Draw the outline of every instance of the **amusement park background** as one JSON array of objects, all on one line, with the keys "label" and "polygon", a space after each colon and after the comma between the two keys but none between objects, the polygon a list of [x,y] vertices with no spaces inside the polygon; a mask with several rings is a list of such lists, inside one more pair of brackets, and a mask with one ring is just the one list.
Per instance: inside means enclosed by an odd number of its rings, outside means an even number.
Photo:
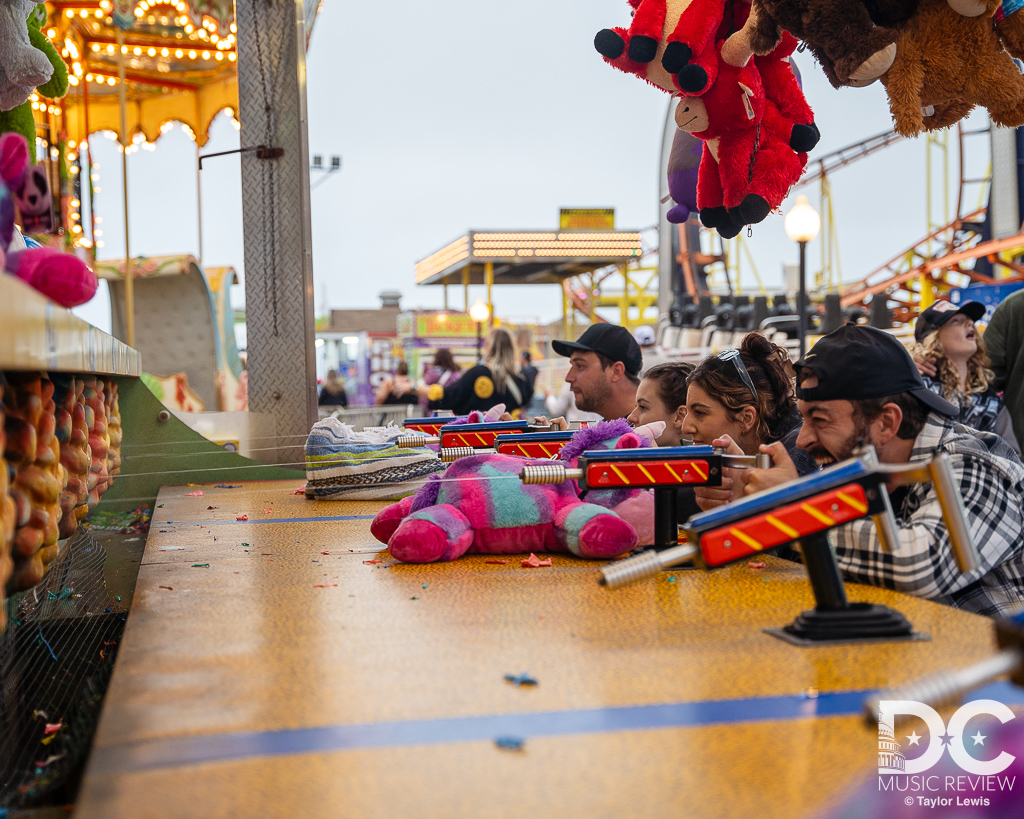
[{"label": "amusement park background", "polygon": [[[462,288],[416,287],[414,265],[470,229],[555,230],[560,208],[615,208],[615,229],[642,230],[644,250],[656,251],[663,189],[662,144],[669,98],[662,92],[608,67],[592,48],[595,31],[622,23],[628,10],[622,0],[599,0],[586,4],[534,0],[500,8],[464,0],[429,4],[400,2],[384,40],[364,34],[377,29],[376,9],[366,4],[322,3],[307,53],[309,153],[323,162],[311,171],[311,217],[317,329],[329,330],[331,310],[378,309],[381,291],[400,292],[402,310],[461,310],[485,295],[483,286],[471,285],[466,303]],[[782,208],[788,210],[796,193],[805,193],[825,216],[821,234],[808,248],[808,287],[817,294],[863,277],[952,219],[985,203],[988,186],[960,181],[985,178],[991,161],[987,134],[958,138],[954,127],[941,144],[901,139],[829,175],[831,202],[822,202],[818,183],[793,192]],[[158,140],[133,145],[127,158],[132,256],[194,256],[206,267],[233,266],[241,282],[230,289],[233,309],[244,311],[244,264],[240,172],[238,155],[212,159],[196,174],[196,144],[187,129],[167,124]],[[793,55],[822,135],[808,166],[842,148],[891,130],[883,86],[833,90],[807,53]],[[783,266],[794,266],[798,252],[775,213],[730,247],[730,278],[718,271],[709,282],[714,293],[771,294],[793,290]],[[95,250],[99,260],[124,258],[121,161],[114,132],[92,140],[96,212],[102,219]],[[493,292],[495,318],[536,328],[558,321],[563,311],[562,289],[558,284],[500,285]],[[214,117],[202,155],[238,149],[240,142],[235,110]],[[645,314],[633,312],[630,324],[658,324],[657,279],[636,275],[649,297]],[[77,312],[102,329],[110,328],[110,307],[103,287],[95,299]],[[346,355],[345,345],[318,343],[317,376]],[[988,128],[983,112],[962,122],[965,133]],[[622,278],[611,275],[600,284],[602,294],[623,291]],[[593,313],[618,322],[620,309],[598,306]],[[244,352],[246,331],[240,320],[235,333]],[[633,267],[657,266],[653,253]],[[201,183],[201,215],[197,217],[197,189]],[[348,327],[335,340],[353,338]],[[573,317],[587,323],[586,309]]]}]

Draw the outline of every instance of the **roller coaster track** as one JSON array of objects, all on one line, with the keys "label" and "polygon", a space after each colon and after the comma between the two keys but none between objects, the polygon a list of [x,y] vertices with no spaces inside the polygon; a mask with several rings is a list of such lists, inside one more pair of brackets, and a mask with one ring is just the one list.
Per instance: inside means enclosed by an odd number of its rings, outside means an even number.
[{"label": "roller coaster track", "polygon": [[839,169],[869,156],[902,139],[902,136],[893,131],[889,131],[849,145],[816,159],[809,164],[805,173],[793,188],[796,189],[818,181],[824,177]]}]

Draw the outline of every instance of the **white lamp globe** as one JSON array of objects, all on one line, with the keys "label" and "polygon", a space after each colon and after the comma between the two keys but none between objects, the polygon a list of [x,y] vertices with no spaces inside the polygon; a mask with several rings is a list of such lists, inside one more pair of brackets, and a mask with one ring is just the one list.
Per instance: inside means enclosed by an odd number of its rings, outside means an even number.
[{"label": "white lamp globe", "polygon": [[799,195],[794,205],[786,215],[784,224],[787,235],[794,242],[804,243],[812,241],[818,234],[821,224],[819,214],[809,204],[806,195]]},{"label": "white lamp globe", "polygon": [[484,323],[489,317],[490,311],[486,303],[484,303],[482,299],[478,299],[469,307],[469,314],[472,320],[477,323]]}]

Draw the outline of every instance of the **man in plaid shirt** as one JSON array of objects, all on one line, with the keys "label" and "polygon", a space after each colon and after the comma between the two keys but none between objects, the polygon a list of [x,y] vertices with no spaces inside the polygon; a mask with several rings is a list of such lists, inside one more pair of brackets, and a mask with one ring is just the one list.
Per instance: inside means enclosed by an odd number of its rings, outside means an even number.
[{"label": "man in plaid shirt", "polygon": [[[851,457],[861,442],[873,445],[882,463],[904,463],[928,460],[941,451],[947,453],[964,502],[967,522],[980,557],[977,570],[962,575],[952,555],[949,537],[934,488],[928,484],[891,488],[890,495],[896,518],[898,543],[891,555],[883,551],[871,519],[859,520],[830,532],[838,563],[847,580],[893,589],[985,615],[1004,614],[1024,602],[1024,466],[1010,447],[998,436],[964,427],[953,421],[959,410],[926,388],[909,354],[894,336],[865,326],[847,325],[821,339],[797,365],[798,404],[804,422],[796,444],[825,465]],[[777,468],[744,475],[748,494],[796,476],[784,449],[774,445],[762,449],[771,453]]]}]

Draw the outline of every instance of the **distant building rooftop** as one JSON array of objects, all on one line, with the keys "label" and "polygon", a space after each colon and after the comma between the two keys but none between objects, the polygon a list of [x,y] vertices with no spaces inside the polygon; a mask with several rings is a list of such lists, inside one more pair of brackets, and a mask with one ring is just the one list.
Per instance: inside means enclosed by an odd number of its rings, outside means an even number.
[{"label": "distant building rooftop", "polygon": [[353,333],[360,332],[383,333],[397,333],[397,319],[402,310],[400,305],[401,293],[397,291],[385,291],[379,294],[382,304],[379,308],[349,309],[330,310],[329,324],[322,332],[337,333]]}]

